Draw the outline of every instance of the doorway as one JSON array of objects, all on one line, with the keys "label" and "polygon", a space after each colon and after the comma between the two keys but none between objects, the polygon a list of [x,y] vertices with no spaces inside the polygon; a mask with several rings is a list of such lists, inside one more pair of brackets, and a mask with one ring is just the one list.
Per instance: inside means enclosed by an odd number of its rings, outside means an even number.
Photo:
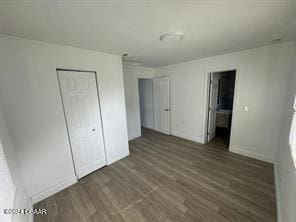
[{"label": "doorway", "polygon": [[157,77],[149,79],[138,79],[139,95],[140,112],[140,116],[141,128],[145,128],[152,129],[159,132],[169,135],[170,133],[170,110],[169,87],[169,76],[160,76],[162,77]]},{"label": "doorway", "polygon": [[231,70],[227,71],[211,72],[210,75],[209,87],[208,110],[207,137],[207,142],[216,147],[227,150],[229,149],[231,131],[232,119],[233,107],[235,87],[236,74],[236,70]]},{"label": "doorway", "polygon": [[140,119],[141,129],[145,128],[150,129],[154,129],[154,112],[153,93],[153,80],[152,78],[150,79],[138,79],[139,94],[140,114]]},{"label": "doorway", "polygon": [[57,70],[57,72],[62,100],[65,117],[73,159],[76,174],[78,178],[80,178],[106,165],[106,161],[102,126],[100,109],[97,85],[96,74],[95,72],[83,71],[61,70]]}]

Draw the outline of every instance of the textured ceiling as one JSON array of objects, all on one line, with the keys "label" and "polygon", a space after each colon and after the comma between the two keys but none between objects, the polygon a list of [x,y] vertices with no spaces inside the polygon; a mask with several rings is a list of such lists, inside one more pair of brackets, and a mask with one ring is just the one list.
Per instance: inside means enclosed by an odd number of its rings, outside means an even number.
[{"label": "textured ceiling", "polygon": [[[90,1],[50,0],[46,1],[40,0],[13,0],[5,1],[1,0],[0,5],[0,33],[37,40],[45,41],[116,54],[129,53],[129,59],[139,61],[144,65],[154,67],[241,50],[271,44],[273,39],[280,38],[284,41],[295,39],[296,35],[296,12],[295,1],[289,0],[267,1],[231,0],[210,1],[173,1]],[[162,43],[159,39],[159,35],[171,31],[180,31],[184,33],[183,41],[171,44]]]}]

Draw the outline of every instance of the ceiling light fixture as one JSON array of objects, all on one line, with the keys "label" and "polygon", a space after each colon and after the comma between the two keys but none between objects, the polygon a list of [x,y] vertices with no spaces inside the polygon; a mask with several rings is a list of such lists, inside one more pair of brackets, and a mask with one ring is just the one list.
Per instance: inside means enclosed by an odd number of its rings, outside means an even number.
[{"label": "ceiling light fixture", "polygon": [[280,38],[276,38],[278,39],[273,39],[272,42],[273,44],[280,43],[282,39]]},{"label": "ceiling light fixture", "polygon": [[169,32],[171,33],[166,33],[160,36],[160,41],[165,42],[177,42],[181,41],[184,37],[183,33],[179,32]]}]

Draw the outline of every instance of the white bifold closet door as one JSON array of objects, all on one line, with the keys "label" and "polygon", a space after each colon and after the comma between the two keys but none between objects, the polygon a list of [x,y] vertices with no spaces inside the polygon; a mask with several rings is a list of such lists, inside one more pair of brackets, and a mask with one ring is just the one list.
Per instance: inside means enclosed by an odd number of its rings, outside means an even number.
[{"label": "white bifold closet door", "polygon": [[170,133],[170,109],[169,88],[169,77],[165,76],[166,77],[158,77],[153,79],[154,110],[154,128],[155,130],[169,135]]},{"label": "white bifold closet door", "polygon": [[62,98],[68,131],[71,146],[75,169],[78,179],[106,165],[106,161],[104,144],[102,127],[100,110],[98,93],[96,79],[96,74],[93,72],[70,71],[58,70],[58,74]]}]

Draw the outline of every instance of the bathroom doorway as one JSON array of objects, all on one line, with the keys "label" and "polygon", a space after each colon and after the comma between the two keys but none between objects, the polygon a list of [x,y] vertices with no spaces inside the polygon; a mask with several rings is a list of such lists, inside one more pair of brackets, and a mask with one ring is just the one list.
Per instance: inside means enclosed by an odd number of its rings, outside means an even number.
[{"label": "bathroom doorway", "polygon": [[236,70],[231,70],[227,71],[223,71],[215,72],[210,73],[208,107],[207,138],[207,142],[216,147],[227,150],[229,149],[231,129],[233,108],[236,74]]}]

